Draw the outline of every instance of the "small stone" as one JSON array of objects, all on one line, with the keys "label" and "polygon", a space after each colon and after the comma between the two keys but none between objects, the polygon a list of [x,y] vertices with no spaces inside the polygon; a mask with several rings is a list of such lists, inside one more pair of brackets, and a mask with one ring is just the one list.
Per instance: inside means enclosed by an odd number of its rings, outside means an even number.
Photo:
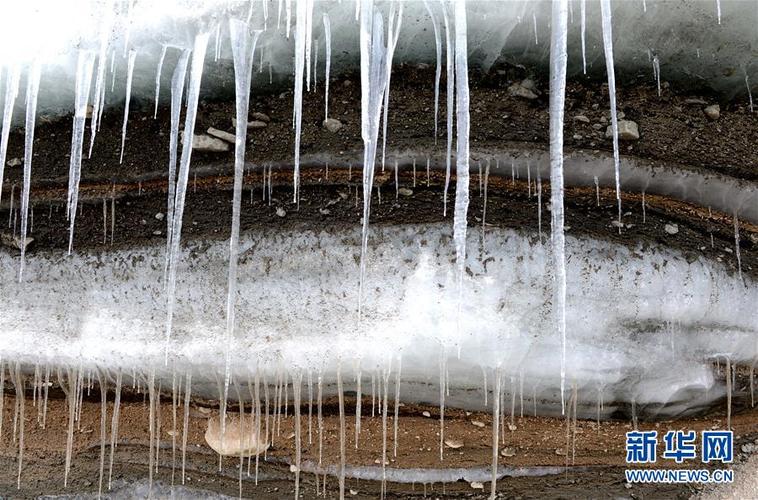
[{"label": "small stone", "polygon": [[517,430],[517,426],[509,423],[508,425],[508,429],[511,431],[513,431]]},{"label": "small stone", "polygon": [[8,161],[7,164],[8,167],[15,167],[20,166],[24,163],[23,162],[20,158],[16,157]]},{"label": "small stone", "polygon": [[463,441],[454,439],[446,439],[444,442],[447,447],[454,449],[458,449],[463,447],[464,445]]},{"label": "small stone", "polygon": [[171,437],[174,437],[177,433],[172,430],[168,430],[170,431],[167,431],[167,435]]},{"label": "small stone", "polygon": [[266,123],[270,122],[270,118],[267,114],[260,112],[254,112],[250,115],[253,119],[253,120],[266,122]]},{"label": "small stone", "polygon": [[276,210],[276,215],[279,217],[284,217],[286,216],[286,212],[283,208],[279,207],[277,207]]},{"label": "small stone", "polygon": [[230,143],[233,144],[236,142],[236,135],[211,127],[206,130],[209,135]]},{"label": "small stone", "polygon": [[349,491],[352,496],[354,496],[358,494],[358,490],[350,489]]},{"label": "small stone", "polygon": [[619,220],[613,220],[612,222],[611,220],[611,225],[617,228],[623,228],[624,226],[624,224],[623,223],[618,221]]},{"label": "small stone", "polygon": [[572,118],[576,121],[584,123],[590,123],[590,119],[587,116],[583,115],[577,115]]},{"label": "small stone", "polygon": [[[618,120],[618,136],[620,140],[637,140],[640,138],[638,126],[636,122],[629,120]],[[612,138],[613,136],[612,125],[609,125],[606,129],[606,138]]]},{"label": "small stone", "polygon": [[320,214],[323,215],[328,215],[331,213],[329,209],[324,208],[320,208],[319,211]]},{"label": "small stone", "polygon": [[159,230],[154,230],[152,234],[156,236],[159,236],[163,233]]},{"label": "small stone", "polygon": [[408,197],[413,195],[413,193],[412,189],[402,187],[398,189],[398,194],[401,196]]},{"label": "small stone", "polygon": [[205,439],[208,445],[215,451],[221,455],[228,456],[252,456],[261,454],[268,449],[269,445],[260,441],[255,431],[249,428],[249,422],[246,423],[235,416],[227,417],[225,428],[225,434],[222,439],[221,433],[220,418],[215,416],[208,420],[208,425],[205,434]]},{"label": "small stone", "polygon": [[720,115],[720,106],[717,104],[716,104],[705,107],[703,110],[708,119],[714,121],[719,119]]},{"label": "small stone", "polygon": [[[375,459],[374,463],[380,465],[381,465],[382,462],[381,459]],[[388,465],[391,463],[388,461],[386,459],[384,465]]]},{"label": "small stone", "polygon": [[515,456],[516,453],[515,448],[511,447],[505,447],[500,451],[501,456],[506,457],[511,457]]},{"label": "small stone", "polygon": [[157,213],[156,213],[154,217],[158,220],[160,221],[164,220],[165,215],[163,213],[159,212]]},{"label": "small stone", "polygon": [[473,425],[480,428],[484,428],[485,426],[486,425],[482,422],[474,420],[471,421],[472,425]]},{"label": "small stone", "polygon": [[475,481],[470,483],[471,488],[476,489],[483,490],[484,488],[484,486],[482,482],[479,482]]},{"label": "small stone", "polygon": [[299,469],[298,469],[297,465],[293,464],[291,464],[290,467],[290,472],[295,473],[297,473]]},{"label": "small stone", "polygon": [[323,125],[329,132],[336,133],[341,129],[343,125],[340,120],[333,118],[328,118],[323,121]]},{"label": "small stone", "polygon": [[669,234],[674,235],[678,233],[679,229],[677,224],[666,224],[664,228],[665,232]]},{"label": "small stone", "polygon": [[583,139],[583,136],[579,134],[574,134],[573,137],[573,139],[578,141]]},{"label": "small stone", "polygon": [[626,483],[624,484],[626,485],[624,485],[626,489],[630,489],[632,488],[632,484],[628,482]]},{"label": "small stone", "polygon": [[248,130],[253,129],[262,129],[267,127],[267,123],[266,121],[258,120],[252,120],[247,123],[247,128]]},{"label": "small stone", "polygon": [[561,456],[565,456],[566,454],[566,452],[561,448],[556,448],[555,450],[555,454]]},{"label": "small stone", "polygon": [[515,83],[508,87],[508,91],[511,96],[516,97],[532,100],[537,99],[537,94],[532,90],[518,83]]},{"label": "small stone", "polygon": [[[230,144],[220,139],[204,134],[193,134],[192,146],[194,151],[205,152],[225,152],[230,150]],[[185,132],[182,130],[181,135],[182,144],[185,144]]]},{"label": "small stone", "polygon": [[423,411],[422,414],[423,416],[428,418],[432,416],[431,415],[429,411]]}]

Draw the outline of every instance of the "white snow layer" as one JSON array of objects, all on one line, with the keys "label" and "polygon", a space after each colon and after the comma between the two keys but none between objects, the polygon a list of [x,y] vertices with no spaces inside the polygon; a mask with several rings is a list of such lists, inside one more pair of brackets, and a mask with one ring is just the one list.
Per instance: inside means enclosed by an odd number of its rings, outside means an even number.
[{"label": "white snow layer", "polygon": [[[326,383],[333,383],[340,362],[344,377],[360,364],[364,375],[402,359],[403,400],[436,402],[440,355],[445,347],[451,389],[448,405],[482,408],[483,373],[500,365],[505,377],[523,378],[524,396],[528,401],[536,390],[540,413],[559,412],[560,341],[550,324],[549,250],[532,238],[511,230],[487,229],[487,253],[481,254],[478,231],[470,231],[460,322],[451,228],[447,225],[375,226],[369,248],[362,317],[356,315],[361,228],[338,230],[267,231],[241,235],[237,313],[231,367],[234,377],[243,381],[259,367],[272,381],[278,369],[323,371]],[[578,384],[584,415],[595,415],[594,403],[602,393],[605,416],[634,399],[639,412],[667,415],[695,411],[725,395],[710,366],[716,359],[750,363],[758,356],[756,338],[758,287],[751,281],[742,282],[716,262],[689,258],[663,247],[631,248],[567,236],[567,381]],[[18,258],[0,255],[0,327],[3,359],[125,370],[125,374],[156,368],[157,376],[170,378],[172,370],[193,372],[193,391],[215,397],[216,377],[224,372],[228,241],[187,242],[178,264],[174,321],[168,366],[165,361],[164,245],[86,255],[38,254],[27,256],[24,284],[17,283]]]}]

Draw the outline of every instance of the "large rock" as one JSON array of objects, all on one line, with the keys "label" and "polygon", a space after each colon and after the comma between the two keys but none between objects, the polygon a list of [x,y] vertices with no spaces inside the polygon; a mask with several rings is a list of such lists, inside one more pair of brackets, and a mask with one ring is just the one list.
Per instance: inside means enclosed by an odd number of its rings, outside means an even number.
[{"label": "large rock", "polygon": [[[193,134],[193,150],[201,152],[224,152],[230,150],[230,144],[220,139],[204,134]],[[182,130],[181,135],[182,144],[185,144],[185,132]]]},{"label": "large rock", "polygon": [[717,103],[704,108],[704,112],[708,119],[713,121],[717,120],[720,116],[720,107]]},{"label": "large rock", "polygon": [[512,96],[521,98],[531,100],[537,99],[538,96],[533,88],[529,88],[533,85],[530,80],[524,80],[524,82],[512,84],[508,89],[509,94]]},{"label": "large rock", "polygon": [[261,454],[268,449],[269,445],[265,440],[260,440],[256,433],[256,424],[253,418],[246,417],[241,420],[238,416],[227,415],[223,440],[221,435],[220,416],[209,417],[205,438],[208,445],[215,451],[221,455],[228,456],[252,456]]},{"label": "large rock", "polygon": [[234,134],[211,127],[207,129],[208,136],[209,135],[224,141],[232,144],[236,143],[236,137]]},{"label": "large rock", "polygon": [[[638,126],[636,122],[629,120],[618,120],[618,132],[619,140],[629,141],[636,140],[640,138]],[[606,130],[606,138],[612,138],[613,136],[612,125],[609,125]]]}]

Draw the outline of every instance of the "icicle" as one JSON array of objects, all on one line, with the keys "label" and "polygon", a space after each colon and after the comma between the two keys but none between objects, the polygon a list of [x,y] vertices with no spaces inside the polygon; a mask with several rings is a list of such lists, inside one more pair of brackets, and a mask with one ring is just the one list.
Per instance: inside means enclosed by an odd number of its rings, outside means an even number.
[{"label": "icicle", "polygon": [[331,58],[331,33],[330,20],[328,14],[324,12],[323,17],[323,24],[324,26],[326,58],[325,65],[325,120],[328,119],[329,95],[330,76]]},{"label": "icicle", "polygon": [[738,275],[741,282],[742,280],[742,275],[741,258],[740,245],[739,220],[735,212],[733,223],[734,227],[735,249],[735,253],[737,261]]},{"label": "icicle", "polygon": [[[156,398],[159,397],[156,393],[155,388],[155,370],[152,368],[148,376],[149,411],[149,437],[148,488],[149,496],[152,497],[152,492],[153,474],[155,459],[155,451],[154,442],[156,438],[155,420],[156,410]],[[223,438],[223,431],[222,433],[222,440]]]},{"label": "icicle", "polygon": [[446,102],[447,124],[446,174],[443,195],[443,217],[446,217],[447,207],[447,196],[451,173],[452,142],[453,126],[453,113],[455,82],[453,37],[447,7],[441,0],[446,37]]},{"label": "icicle", "polygon": [[581,46],[582,54],[583,72],[586,76],[586,0],[580,0],[581,22]]},{"label": "icicle", "polygon": [[749,100],[749,106],[751,113],[754,111],[753,102],[751,90],[747,73],[745,73],[745,82],[748,94]]},{"label": "icicle", "polygon": [[[616,195],[618,207],[618,221],[621,222],[622,212],[621,213],[620,180],[620,165],[618,135],[618,125],[616,101],[616,93],[612,31],[611,8],[610,0],[601,0],[601,8],[604,48],[606,63],[610,104],[612,133],[613,139],[615,179]],[[622,229],[619,224],[619,231]]]},{"label": "icicle", "polygon": [[402,359],[399,355],[398,360],[398,365],[395,378],[395,394],[394,409],[393,432],[393,456],[397,458],[398,440],[399,414],[400,396],[400,379],[401,373]]},{"label": "icicle", "polygon": [[319,49],[318,38],[316,43],[314,52],[313,75],[314,75],[313,82],[313,91],[316,92],[317,90],[318,68],[318,61]]},{"label": "icicle", "polygon": [[373,0],[360,0],[365,3],[361,7],[360,39],[361,61],[361,111],[362,137],[364,144],[363,171],[363,195],[364,201],[362,227],[362,240],[359,277],[358,312],[360,317],[362,311],[363,291],[366,268],[366,257],[368,242],[368,228],[370,216],[370,205],[374,176],[374,166],[376,154],[380,113],[387,72],[385,61],[386,50],[384,44],[383,21],[380,13],[374,14]]},{"label": "icicle", "polygon": [[[297,3],[305,3],[306,12],[305,23],[305,59],[306,81],[306,87],[310,92],[311,88],[311,58],[313,43],[313,18],[314,0],[302,0]],[[298,23],[298,30],[300,27]]]},{"label": "icicle", "polygon": [[[309,22],[308,18],[309,8],[308,4],[313,0],[304,0],[296,2],[296,12],[297,20],[295,38],[295,84],[293,109],[295,134],[294,169],[293,192],[293,201],[299,205],[300,147],[302,120],[303,80],[306,63],[305,57],[308,46],[306,40]],[[287,0],[287,32],[289,37],[290,4],[291,0]]]},{"label": "icicle", "polygon": [[356,392],[355,437],[355,449],[357,450],[359,446],[359,438],[361,430],[361,423],[362,401],[362,375],[359,364],[357,368],[356,381]]},{"label": "icicle", "polygon": [[645,190],[643,190],[642,193],[642,206],[643,224],[647,223],[646,222],[646,205],[645,194]]},{"label": "icicle", "polygon": [[453,228],[456,253],[456,257],[458,292],[458,322],[460,322],[460,317],[463,300],[463,280],[465,272],[467,220],[467,215],[469,203],[469,132],[470,126],[469,101],[467,37],[466,0],[462,0],[454,3],[455,35],[456,112],[457,117],[456,124],[457,143],[456,148],[456,180],[455,207]]},{"label": "icicle", "polygon": [[67,369],[67,388],[64,386],[60,372],[58,376],[59,382],[66,396],[67,404],[69,412],[68,419],[67,441],[66,450],[64,474],[64,488],[67,486],[68,476],[70,469],[73,445],[73,438],[74,426],[76,415],[76,405],[78,397],[78,375],[76,369]]},{"label": "icicle", "polygon": [[[392,67],[392,63],[394,52],[397,42],[402,21],[403,7],[403,3],[399,2],[394,2],[390,4],[390,10],[388,18],[387,48],[385,56],[386,72],[384,87],[382,128],[382,167],[384,170],[388,122],[388,113]],[[397,20],[395,17],[396,5],[400,5],[397,14]]]},{"label": "icicle", "polygon": [[190,77],[190,83],[184,131],[185,135],[177,183],[174,209],[175,215],[172,222],[170,260],[168,278],[167,303],[166,342],[165,360],[167,364],[168,356],[170,335],[172,326],[176,281],[177,262],[180,246],[182,222],[192,149],[192,137],[194,132],[200,84],[202,76],[203,66],[209,33],[203,33],[196,36],[195,40]]},{"label": "icicle", "polygon": [[439,20],[435,17],[428,0],[424,0],[424,4],[431,19],[435,38],[436,60],[434,95],[434,143],[437,144],[438,130],[439,95],[439,90],[441,75],[441,41]]},{"label": "icicle", "polygon": [[322,402],[322,385],[323,380],[320,372],[317,378],[317,414],[318,436],[318,465],[320,466],[322,462],[323,440],[323,425]]},{"label": "icicle", "polygon": [[119,164],[122,164],[124,152],[129,111],[133,73],[136,56],[136,52],[133,48],[129,53],[127,72],[126,94],[124,108],[124,116],[122,130],[121,152],[120,157]]},{"label": "icicle", "polygon": [[429,187],[430,185],[430,159],[427,155],[426,164],[426,187]]},{"label": "icicle", "polygon": [[399,188],[398,167],[398,161],[396,158],[394,168],[395,188],[396,194],[396,200],[398,200],[399,196]]},{"label": "icicle", "polygon": [[486,165],[484,176],[483,191],[482,225],[482,251],[485,252],[486,244],[485,246],[486,223],[486,215],[488,196],[488,182],[490,171],[490,163],[489,158]]},{"label": "icicle", "polygon": [[[4,416],[4,399],[5,377],[5,370],[4,361],[0,360],[0,416],[3,418],[0,418],[0,440],[2,440],[2,435]],[[10,365],[9,368],[10,371]]]},{"label": "icicle", "polygon": [[539,240],[542,244],[542,186],[541,177],[538,173],[537,182],[537,194],[538,216],[538,230]]},{"label": "icicle", "polygon": [[[172,445],[172,459],[171,480],[171,484],[173,487],[175,480],[176,458],[176,445],[177,423],[177,416],[178,398],[182,388],[177,387],[176,371],[174,367],[172,370],[172,425],[171,429]],[[259,437],[259,434],[255,435]]]},{"label": "icicle", "polygon": [[119,418],[120,416],[120,405],[122,382],[122,371],[119,369],[116,376],[115,395],[113,411],[111,422],[110,451],[108,485],[108,490],[111,490],[112,484],[112,478],[114,457],[114,453],[117,442]]},{"label": "icicle", "polygon": [[496,485],[498,474],[498,456],[499,434],[500,408],[501,392],[502,394],[501,381],[502,379],[500,365],[495,370],[495,389],[493,405],[492,430],[492,457],[491,480],[491,488],[490,499],[496,499]]},{"label": "icicle", "polygon": [[596,206],[599,207],[600,205],[600,200],[599,185],[599,181],[597,176],[594,176],[594,180],[596,195]]},{"label": "icicle", "polygon": [[[82,150],[83,146],[85,124],[94,62],[94,54],[80,50],[77,64],[76,87],[74,116],[69,171],[69,176],[67,206],[67,217],[69,221],[69,242],[68,253],[71,254],[73,246],[73,234],[78,203],[78,196],[81,173]],[[91,124],[94,120],[95,115],[93,111]],[[94,126],[90,125],[92,129],[94,135]]]},{"label": "icicle", "polygon": [[295,491],[294,499],[299,499],[299,486],[300,478],[301,456],[301,417],[300,413],[302,373],[299,370],[293,378],[293,394],[294,400],[295,422]]},{"label": "icicle", "polygon": [[444,443],[444,419],[445,411],[446,379],[445,375],[446,371],[446,361],[447,353],[444,345],[441,349],[439,366],[440,370],[439,388],[440,396],[440,406],[439,404],[440,414],[439,449],[439,455],[440,461],[443,461]]},{"label": "icicle", "polygon": [[659,98],[661,95],[661,91],[660,66],[659,57],[656,53],[653,57],[652,61],[654,77],[656,81],[657,87],[657,91]]},{"label": "icicle", "polygon": [[732,376],[732,372],[733,368],[731,362],[731,360],[728,356],[726,359],[726,373],[725,377],[726,381],[727,405],[727,429],[728,431],[732,430],[731,423],[732,397],[733,381]]},{"label": "icicle", "polygon": [[159,58],[155,82],[155,98],[154,119],[157,118],[157,114],[159,102],[159,94],[160,90],[161,76],[162,68],[165,57],[167,50],[167,46],[163,45]]},{"label": "icicle", "polygon": [[341,371],[341,360],[337,367],[337,385],[339,412],[340,438],[340,457],[339,480],[339,492],[340,500],[344,500],[345,494],[345,468],[346,462],[345,439],[345,417],[344,398]]},{"label": "icicle", "polygon": [[106,427],[107,405],[107,388],[104,376],[99,369],[97,373],[101,396],[101,407],[100,430],[100,455],[99,470],[98,493],[98,499],[102,496],[104,469],[105,450],[106,442]]},{"label": "icicle", "polygon": [[184,410],[184,414],[182,438],[182,483],[184,486],[186,477],[185,471],[187,442],[189,425],[189,412],[191,397],[191,372],[187,372],[185,378],[185,389]]},{"label": "icicle", "polygon": [[20,264],[18,278],[20,283],[22,281],[25,264],[26,239],[28,230],[29,201],[31,181],[31,172],[33,153],[35,120],[36,122],[37,99],[39,90],[41,70],[41,63],[37,61],[31,65],[27,78],[25,130],[25,144],[24,163],[23,184],[21,202],[21,241],[24,242],[21,246]]},{"label": "icicle", "polygon": [[[237,275],[239,252],[239,241],[242,188],[244,172],[249,102],[253,57],[260,31],[250,33],[248,24],[230,18],[229,27],[234,64],[236,99],[236,128],[234,176],[228,281],[227,305],[226,312],[225,370],[223,396],[225,402],[227,398],[231,374],[231,362],[232,342],[234,333],[237,296]],[[226,415],[221,415],[223,428]]]},{"label": "icicle", "polygon": [[720,0],[716,0],[717,19],[719,26],[721,23],[721,4]]},{"label": "icicle", "polygon": [[24,444],[25,428],[25,402],[24,381],[21,374],[20,363],[16,361],[15,374],[13,378],[13,382],[15,391],[15,398],[18,406],[19,426],[19,444],[17,478],[17,489],[20,490],[21,480],[21,475],[23,464],[24,452],[25,442]]},{"label": "icicle", "polygon": [[387,366],[383,371],[383,384],[384,388],[383,397],[382,426],[382,473],[381,496],[383,499],[386,494],[386,475],[387,455],[387,419],[388,389],[388,385],[391,368],[391,358]]},{"label": "icicle", "polygon": [[553,325],[561,340],[561,367],[560,371],[561,401],[562,412],[566,412],[564,399],[566,366],[566,272],[563,193],[564,189],[563,170],[563,125],[566,83],[567,43],[567,0],[559,0],[552,3],[550,66],[550,144],[551,184],[551,233],[554,280],[553,285]]},{"label": "icicle", "polygon": [[0,202],[2,198],[2,190],[8,143],[10,128],[11,128],[13,111],[15,105],[15,101],[18,95],[20,83],[20,77],[21,71],[19,65],[14,65],[7,73],[6,80],[2,131],[0,137]]},{"label": "icicle", "polygon": [[535,39],[535,45],[538,45],[538,36],[537,25],[536,12],[534,11],[532,12],[533,22],[533,28]]}]

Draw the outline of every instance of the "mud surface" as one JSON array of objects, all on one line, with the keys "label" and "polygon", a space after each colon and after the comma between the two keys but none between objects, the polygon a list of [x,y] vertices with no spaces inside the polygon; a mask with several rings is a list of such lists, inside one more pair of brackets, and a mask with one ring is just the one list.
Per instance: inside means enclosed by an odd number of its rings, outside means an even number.
[{"label": "mud surface", "polygon": [[[556,467],[549,474],[529,477],[506,477],[497,482],[501,497],[542,498],[586,497],[593,490],[603,497],[688,498],[699,489],[684,485],[624,485],[625,432],[632,430],[632,423],[578,421],[575,428],[562,420],[530,416],[528,403],[522,410],[518,402],[512,420],[508,408],[502,421],[499,445],[509,456],[499,455],[499,468],[540,471],[539,467]],[[97,493],[99,487],[101,442],[99,388],[85,391],[80,419],[74,424],[72,463],[67,487],[63,487],[68,416],[66,400],[53,388],[47,405],[46,428],[40,428],[42,400],[35,405],[28,393],[25,408],[24,459],[21,475],[21,489],[16,489],[18,441],[13,439],[14,397],[6,394],[3,421],[5,430],[0,447],[0,495],[27,498],[42,494]],[[231,495],[258,498],[280,498],[294,494],[294,474],[289,470],[295,455],[293,406],[269,409],[268,423],[272,446],[258,461],[258,486],[255,482],[256,458],[243,461],[240,484],[240,459],[236,456],[219,459],[203,439],[209,418],[218,415],[218,407],[207,401],[193,401],[189,411],[184,486]],[[394,404],[390,399],[387,426],[387,469],[408,468],[490,468],[492,457],[492,415],[451,410],[445,412],[445,441],[461,441],[463,448],[443,447],[443,460],[440,456],[439,408],[405,404],[399,408],[397,454],[394,439]],[[317,483],[322,492],[326,481],[326,496],[333,499],[338,493],[338,482],[334,472],[340,463],[338,400],[334,398],[324,401],[321,447],[316,403],[301,407],[302,454],[301,492],[304,498],[315,498]],[[150,451],[149,406],[146,395],[125,388],[112,475],[114,486],[136,482],[149,477]],[[372,467],[381,478],[383,427],[377,400],[365,396],[357,450],[355,435],[355,398],[346,397],[346,465]],[[155,433],[160,437],[159,450],[154,463],[153,482],[181,485],[183,406],[179,403],[175,425],[171,395],[164,396],[156,413]],[[387,490],[390,497],[457,497],[486,498],[490,485],[484,480],[484,492],[463,479],[448,483],[388,483]],[[750,444],[758,438],[758,412],[747,409],[732,417],[737,463],[750,457],[739,452],[742,445]],[[661,434],[673,429],[700,430],[727,426],[724,413],[701,418],[638,424],[641,430],[656,430]],[[347,478],[346,487],[351,497],[376,498],[382,482]],[[107,396],[103,492],[108,486],[113,394]],[[666,467],[692,467],[691,462],[678,465],[666,460]],[[265,432],[266,412],[262,404],[261,433]],[[250,419],[250,404],[244,409]],[[240,408],[230,408],[235,415]]]}]

